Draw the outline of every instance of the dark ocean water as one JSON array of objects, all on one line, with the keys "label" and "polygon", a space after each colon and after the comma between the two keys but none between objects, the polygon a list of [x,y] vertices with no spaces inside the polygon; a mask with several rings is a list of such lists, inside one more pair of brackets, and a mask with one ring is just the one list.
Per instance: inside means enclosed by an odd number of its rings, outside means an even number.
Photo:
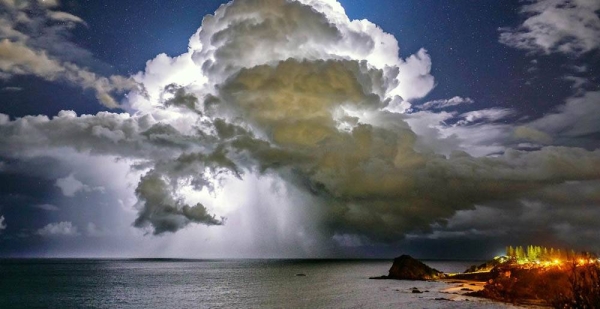
[{"label": "dark ocean water", "polygon": [[[509,306],[476,299],[452,302],[435,300],[435,298],[448,296],[439,292],[447,284],[436,282],[420,282],[385,280],[369,280],[368,277],[386,274],[392,261],[255,260],[83,260],[72,259],[68,260],[0,260],[0,309],[15,308],[509,308]],[[471,262],[427,262],[431,266],[447,272],[463,271]],[[410,294],[412,286],[431,292],[423,294]]]}]

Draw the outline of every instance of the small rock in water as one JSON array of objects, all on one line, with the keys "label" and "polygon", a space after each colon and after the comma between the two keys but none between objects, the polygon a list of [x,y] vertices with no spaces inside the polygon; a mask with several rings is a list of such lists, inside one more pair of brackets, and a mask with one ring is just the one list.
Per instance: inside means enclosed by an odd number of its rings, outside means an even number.
[{"label": "small rock in water", "polygon": [[295,275],[298,277],[305,277],[308,275],[300,273]]},{"label": "small rock in water", "polygon": [[412,292],[413,293],[420,294],[424,293],[422,292],[421,291],[417,289],[413,289]]}]

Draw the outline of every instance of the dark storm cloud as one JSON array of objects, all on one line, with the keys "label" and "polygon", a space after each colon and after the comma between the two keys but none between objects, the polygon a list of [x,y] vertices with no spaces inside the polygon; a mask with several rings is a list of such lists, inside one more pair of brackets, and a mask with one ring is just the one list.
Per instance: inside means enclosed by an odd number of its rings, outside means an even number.
[{"label": "dark storm cloud", "polygon": [[[130,92],[128,104],[133,114],[102,113],[78,116],[72,112],[61,112],[57,117],[31,116],[12,120],[0,114],[0,149],[6,157],[36,156],[56,148],[69,148],[96,156],[116,156],[132,160],[134,167],[143,173],[135,191],[138,200],[136,226],[157,234],[178,231],[194,223],[210,226],[226,224],[215,212],[215,205],[188,202],[183,189],[214,192],[224,179],[247,179],[253,177],[272,177],[299,191],[295,207],[318,213],[315,226],[326,238],[343,246],[358,246],[371,241],[394,242],[408,233],[426,233],[429,237],[464,236],[470,232],[485,236],[498,231],[492,221],[487,226],[468,225],[478,220],[485,221],[502,209],[513,212],[513,202],[542,203],[565,222],[545,221],[526,215],[518,224],[527,224],[528,220],[556,225],[556,231],[567,235],[570,227],[583,223],[576,217],[564,215],[573,206],[561,202],[562,195],[551,195],[550,191],[567,183],[594,183],[600,180],[600,150],[552,146],[553,133],[542,119],[520,128],[499,123],[514,115],[514,109],[491,108],[459,114],[433,111],[472,102],[467,98],[433,101],[420,113],[402,114],[411,107],[410,100],[424,97],[436,85],[430,73],[431,60],[424,49],[405,59],[398,58],[398,44],[394,37],[367,21],[350,21],[337,1],[232,1],[204,19],[202,27],[191,39],[189,52],[174,58],[162,55],[148,62],[146,71],[134,77],[148,92]],[[515,141],[539,141],[533,151],[514,150]],[[50,231],[78,231],[66,221],[46,227]],[[451,126],[439,125],[449,118],[461,119]],[[598,207],[592,195],[587,200],[591,208]],[[482,215],[476,205],[488,206]]]},{"label": "dark storm cloud", "polygon": [[161,176],[154,173],[150,173],[143,177],[136,191],[143,205],[138,217],[135,222],[135,226],[140,228],[148,226],[152,226],[155,234],[160,234],[166,232],[175,232],[191,223],[197,223],[207,225],[222,225],[224,220],[215,218],[215,216],[208,213],[207,209],[203,205],[199,203],[193,206],[186,205],[176,200],[173,196],[174,188],[167,183]]},{"label": "dark storm cloud", "polygon": [[18,209],[24,212],[30,211],[32,207],[40,209],[38,206],[45,206],[51,203],[48,198],[58,191],[54,186],[55,178],[64,175],[61,171],[64,166],[61,161],[45,156],[30,158],[24,158],[17,160],[7,158],[0,155],[0,197],[0,212],[4,211],[5,216],[10,213],[14,218],[13,210]]},{"label": "dark storm cloud", "polygon": [[[183,180],[199,190],[213,186],[215,177],[222,173],[242,177],[242,171],[251,171],[256,163],[261,171],[282,172],[282,176],[320,198],[325,209],[324,225],[333,233],[358,234],[381,240],[393,240],[412,230],[429,230],[432,223],[450,217],[458,210],[472,208],[474,204],[501,199],[515,198],[547,186],[571,180],[597,179],[600,174],[600,154],[581,149],[549,147],[533,152],[508,151],[502,156],[494,158],[476,158],[464,153],[456,153],[449,158],[414,151],[415,142],[418,138],[403,121],[404,115],[377,112],[383,102],[371,86],[374,80],[381,86],[380,75],[349,62],[318,62],[314,64],[304,62],[286,61],[275,67],[262,66],[242,71],[227,81],[219,95],[221,102],[212,102],[206,112],[217,120],[212,124],[214,135],[183,136],[175,129],[154,129],[155,133],[165,134],[159,144],[145,134],[157,125],[150,123],[140,130],[141,118],[102,113],[97,116],[76,117],[67,112],[51,120],[45,117],[25,118],[3,123],[5,149],[19,150],[58,144],[62,146],[75,145],[82,151],[89,151],[94,144],[96,153],[129,155],[150,160],[158,160],[153,170],[143,177],[136,191],[140,200],[140,212],[135,226],[152,226],[155,233],[177,230],[192,222],[213,225],[222,224],[203,205],[189,206],[177,200],[174,195]],[[379,117],[370,124],[351,121],[348,130],[340,130],[331,110],[342,102],[346,108],[376,112]],[[182,150],[177,140],[190,140],[188,147],[197,151],[165,160]],[[240,124],[228,124],[216,115],[230,116]],[[200,141],[211,142],[212,146],[193,146]],[[257,139],[249,130],[259,132],[265,139]],[[245,123],[239,123],[241,115],[245,116]]]},{"label": "dark storm cloud", "polygon": [[466,243],[471,241],[486,240],[494,242],[500,245],[505,244],[529,244],[533,238],[538,243],[548,246],[581,250],[600,251],[597,239],[599,231],[597,218],[600,214],[600,194],[600,183],[597,179],[587,181],[568,181],[546,186],[534,191],[522,198],[515,199],[501,200],[477,206],[471,210],[460,210],[445,225],[432,225],[433,233],[413,234],[408,238],[415,241],[436,240],[462,240]]}]

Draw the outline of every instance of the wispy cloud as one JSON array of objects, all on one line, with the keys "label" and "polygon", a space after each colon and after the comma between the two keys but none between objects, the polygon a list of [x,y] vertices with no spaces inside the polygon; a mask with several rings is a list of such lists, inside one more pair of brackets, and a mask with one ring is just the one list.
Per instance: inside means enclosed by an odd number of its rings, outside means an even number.
[{"label": "wispy cloud", "polygon": [[61,209],[56,206],[51,204],[38,204],[40,205],[36,205],[33,207],[47,211],[58,211]]},{"label": "wispy cloud", "polygon": [[600,8],[600,2],[595,0],[582,0],[578,1],[564,0],[531,0],[521,8],[521,14],[527,17],[520,26],[513,28],[500,28],[500,42],[509,46],[533,52],[546,54],[557,53],[572,55],[580,55],[598,49],[600,45],[600,17],[597,12]]},{"label": "wispy cloud", "polygon": [[465,125],[477,122],[479,121],[494,122],[504,119],[513,115],[516,112],[512,109],[504,108],[490,108],[486,109],[468,112],[461,115],[460,114],[460,118],[464,118],[456,123],[460,125]]},{"label": "wispy cloud", "polygon": [[1,89],[0,90],[0,91],[7,92],[19,92],[23,90],[23,88],[21,87],[5,87]]},{"label": "wispy cloud", "polygon": [[137,85],[133,80],[117,75],[108,77],[100,76],[76,62],[95,61],[89,51],[79,47],[68,40],[69,31],[79,25],[85,25],[85,21],[69,13],[51,10],[59,4],[54,1],[12,1],[6,0],[0,2],[3,11],[0,15],[0,77],[6,79],[20,75],[31,75],[50,81],[65,82],[86,90],[91,90],[96,94],[96,98],[104,105],[110,108],[118,107],[119,103],[115,99],[113,95],[134,89]]},{"label": "wispy cloud", "polygon": [[475,102],[470,98],[465,98],[456,96],[450,99],[436,100],[427,102],[416,107],[423,110],[428,110],[443,109],[460,105],[471,104]]}]

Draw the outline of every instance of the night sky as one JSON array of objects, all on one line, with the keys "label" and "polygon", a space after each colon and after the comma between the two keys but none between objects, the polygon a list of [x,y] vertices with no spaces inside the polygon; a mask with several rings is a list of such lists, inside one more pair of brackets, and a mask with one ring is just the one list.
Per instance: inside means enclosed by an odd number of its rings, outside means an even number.
[{"label": "night sky", "polygon": [[538,245],[600,251],[600,16],[600,2],[589,0],[477,1],[308,0],[160,1],[0,0],[0,257],[187,257],[191,258],[300,257],[392,257],[406,252],[424,258],[484,258],[501,253],[506,245]]}]

